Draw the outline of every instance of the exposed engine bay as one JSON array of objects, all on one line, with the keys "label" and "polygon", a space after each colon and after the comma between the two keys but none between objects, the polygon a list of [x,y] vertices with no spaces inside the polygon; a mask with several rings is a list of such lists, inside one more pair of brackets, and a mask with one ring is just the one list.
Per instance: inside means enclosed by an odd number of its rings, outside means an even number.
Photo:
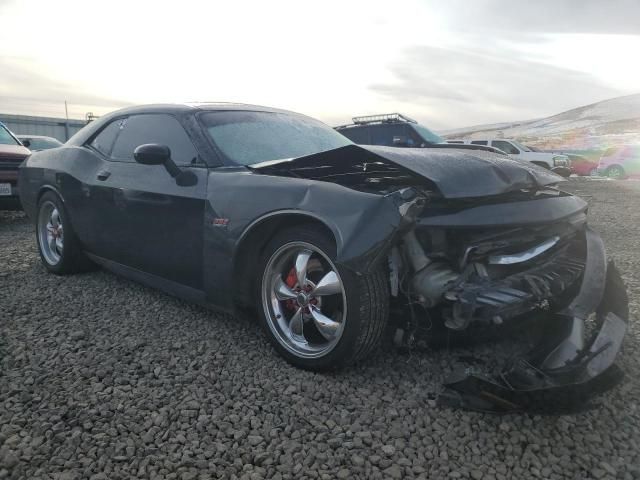
[{"label": "exposed engine bay", "polygon": [[[391,296],[410,306],[411,314],[402,315],[406,320],[397,330],[396,343],[410,346],[421,329],[420,323],[438,321],[451,332],[486,326],[499,326],[520,320],[528,315],[539,315],[548,321],[547,333],[534,350],[512,360],[497,376],[468,373],[449,382],[440,398],[441,404],[494,412],[503,412],[526,409],[543,410],[539,395],[554,396],[552,403],[546,396],[544,405],[571,410],[602,390],[609,388],[620,380],[621,372],[612,364],[625,334],[628,313],[627,298],[617,271],[613,265],[608,266],[601,238],[587,227],[585,214],[581,212],[559,221],[542,225],[486,227],[426,227],[419,224],[406,232],[389,256]],[[588,339],[586,323],[590,315],[596,311],[599,332]]]},{"label": "exposed engine bay", "polygon": [[453,230],[435,229],[411,230],[404,235],[402,242],[391,255],[391,271],[399,278],[391,278],[392,285],[404,283],[402,288],[412,300],[427,309],[438,308],[448,328],[459,330],[467,328],[471,322],[479,322],[500,324],[558,297],[576,282],[583,273],[586,256],[584,242],[584,215],[579,223],[563,222],[559,224],[540,227],[502,229],[495,231],[476,229]]}]

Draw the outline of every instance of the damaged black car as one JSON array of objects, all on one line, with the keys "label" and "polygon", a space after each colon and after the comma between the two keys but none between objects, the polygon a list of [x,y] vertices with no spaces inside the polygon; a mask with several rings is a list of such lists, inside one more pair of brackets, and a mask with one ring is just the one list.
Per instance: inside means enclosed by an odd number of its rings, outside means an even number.
[{"label": "damaged black car", "polygon": [[91,123],[59,149],[32,153],[19,172],[20,197],[25,210],[36,223],[36,239],[44,267],[56,274],[76,273],[97,265],[195,303],[230,310],[249,309],[258,313],[268,338],[283,357],[296,366],[317,371],[342,367],[369,355],[388,331],[389,316],[406,344],[427,325],[454,332],[499,328],[540,317],[545,333],[537,347],[510,362],[499,375],[487,376],[470,372],[450,382],[442,398],[449,404],[496,411],[524,408],[536,395],[607,389],[620,375],[614,364],[626,327],[628,309],[625,291],[616,268],[608,262],[600,237],[587,226],[587,203],[556,188],[563,179],[550,172],[472,146],[440,145],[421,149],[359,146],[320,122],[288,111],[236,104],[148,105],[120,110]]}]

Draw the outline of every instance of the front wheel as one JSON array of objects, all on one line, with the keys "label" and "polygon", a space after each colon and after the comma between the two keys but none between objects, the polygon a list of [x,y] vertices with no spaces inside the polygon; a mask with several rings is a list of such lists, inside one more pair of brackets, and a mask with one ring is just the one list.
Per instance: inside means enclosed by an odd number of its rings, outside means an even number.
[{"label": "front wheel", "polygon": [[258,299],[263,326],[272,344],[287,361],[298,367],[313,370],[323,370],[339,368],[363,358],[377,346],[386,326],[388,315],[389,292],[384,269],[379,269],[370,274],[358,275],[335,264],[336,248],[332,241],[319,229],[312,227],[298,227],[286,230],[275,236],[266,247],[260,266],[261,277]]}]

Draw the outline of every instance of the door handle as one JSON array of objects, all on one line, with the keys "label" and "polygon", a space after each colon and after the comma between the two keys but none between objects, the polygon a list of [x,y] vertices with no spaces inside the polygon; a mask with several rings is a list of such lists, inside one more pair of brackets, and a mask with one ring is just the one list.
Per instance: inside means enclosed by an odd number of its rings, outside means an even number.
[{"label": "door handle", "polygon": [[101,170],[103,171],[99,171],[97,175],[97,179],[103,181],[107,180],[111,174],[110,172],[106,170]]}]

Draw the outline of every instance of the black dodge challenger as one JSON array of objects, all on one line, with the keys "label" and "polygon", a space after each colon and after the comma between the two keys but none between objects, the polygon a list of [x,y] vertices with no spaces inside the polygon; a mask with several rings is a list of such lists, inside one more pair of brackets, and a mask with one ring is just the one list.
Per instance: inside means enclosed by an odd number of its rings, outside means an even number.
[{"label": "black dodge challenger", "polygon": [[36,223],[37,243],[44,267],[56,274],[76,273],[97,264],[117,273],[191,301],[225,309],[252,309],[258,313],[268,336],[279,353],[295,366],[318,370],[340,367],[369,355],[386,332],[390,309],[402,342],[409,343],[426,325],[448,331],[500,328],[537,316],[545,329],[537,348],[511,361],[496,378],[471,373],[448,384],[446,399],[472,408],[503,410],[523,408],[534,392],[577,392],[578,397],[610,386],[621,374],[613,363],[623,340],[628,313],[626,294],[614,265],[608,264],[600,237],[587,226],[587,203],[554,187],[564,179],[542,169],[471,146],[447,145],[402,149],[358,146],[329,127],[306,116],[270,108],[234,104],[144,105],[116,111],[88,125],[60,148],[34,153],[24,162],[19,175],[20,198],[26,212]]}]

